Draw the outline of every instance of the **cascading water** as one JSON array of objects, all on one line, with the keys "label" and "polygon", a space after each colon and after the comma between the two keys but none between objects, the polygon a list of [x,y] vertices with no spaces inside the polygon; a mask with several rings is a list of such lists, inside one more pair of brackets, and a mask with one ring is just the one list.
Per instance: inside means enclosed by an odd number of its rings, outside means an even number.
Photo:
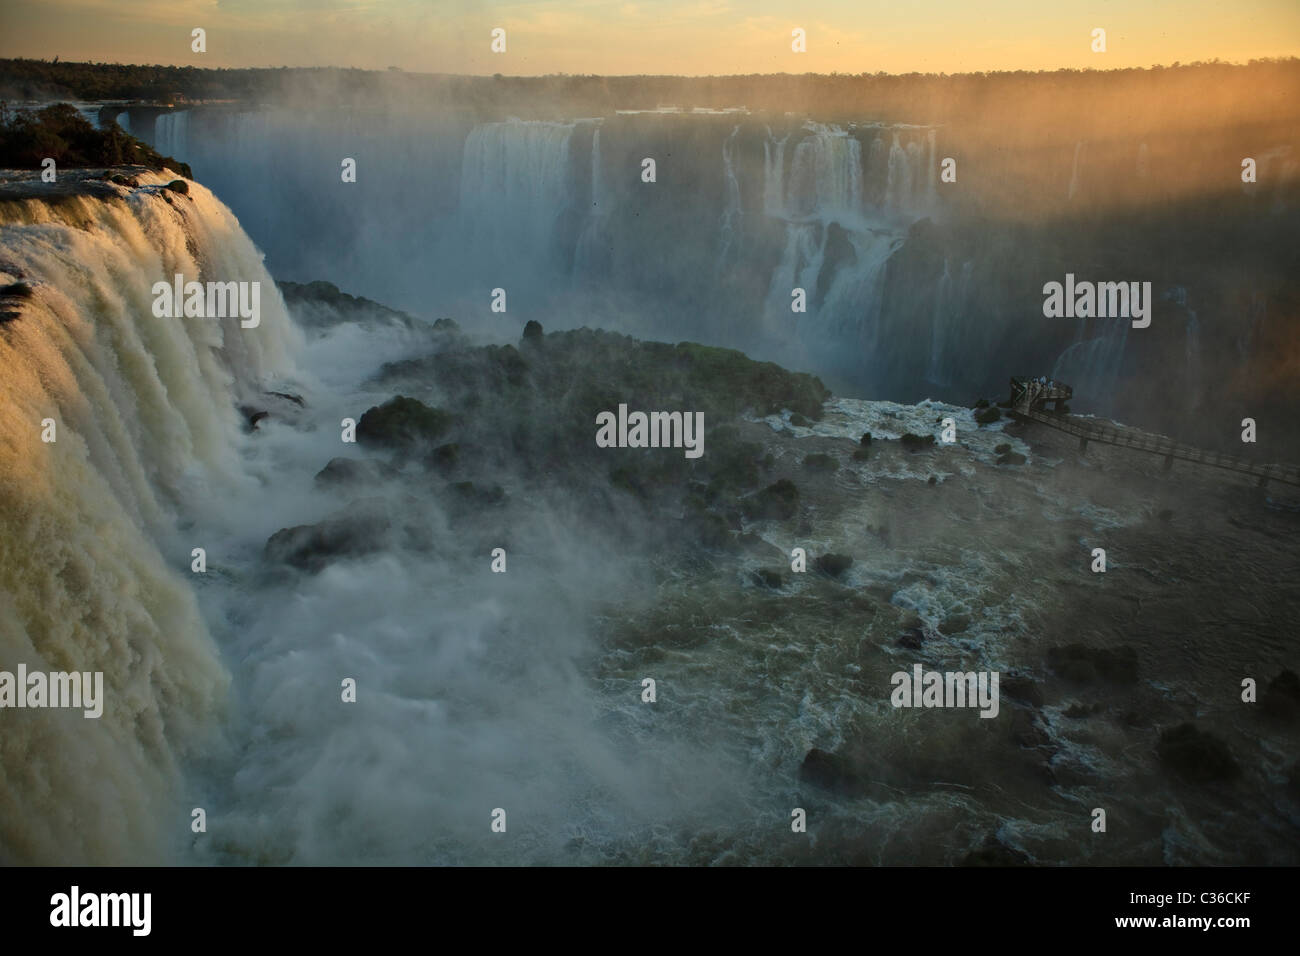
[{"label": "cascading water", "polygon": [[476,126],[466,139],[461,184],[461,220],[470,241],[504,265],[517,256],[531,262],[554,249],[555,231],[572,198],[569,171],[569,150],[574,124],[513,120]]},{"label": "cascading water", "polygon": [[[180,765],[195,744],[210,737],[229,683],[187,580],[191,552],[219,506],[259,491],[238,465],[241,434],[235,404],[288,375],[297,337],[258,253],[228,210],[200,185],[190,184],[188,197],[167,202],[161,185],[174,177],[141,173],[139,189],[114,188],[114,199],[73,196],[58,202],[0,196],[0,285],[23,281],[33,290],[16,315],[0,327],[0,585],[0,658],[6,667],[103,672],[105,702],[101,719],[54,709],[7,711],[0,746],[0,861],[157,862],[178,842],[189,810],[176,804]],[[255,281],[262,284],[260,325],[244,330],[237,319],[156,318],[151,287],[180,273],[188,280]],[[42,421],[55,421],[55,442],[42,441]],[[192,523],[180,534],[174,521],[182,509]]]}]

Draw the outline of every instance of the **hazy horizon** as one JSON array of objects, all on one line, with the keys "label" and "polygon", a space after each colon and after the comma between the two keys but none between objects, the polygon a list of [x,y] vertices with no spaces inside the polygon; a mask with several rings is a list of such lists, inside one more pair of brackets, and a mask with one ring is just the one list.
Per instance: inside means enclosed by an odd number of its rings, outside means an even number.
[{"label": "hazy horizon", "polygon": [[[1113,10],[1106,3],[1066,0],[1048,11],[1019,0],[969,8],[954,0],[937,1],[921,24],[909,8],[866,8],[841,0],[806,6],[759,1],[742,5],[721,0],[667,0],[658,4],[531,1],[506,3],[424,3],[410,0],[232,0],[166,4],[150,0],[125,7],[102,0],[11,0],[0,15],[0,57],[214,68],[340,68],[476,76],[602,75],[725,76],[779,73],[943,73],[1144,68],[1214,60],[1235,63],[1300,55],[1300,7],[1285,0],[1249,0],[1228,10],[1206,0],[1182,4],[1152,1],[1139,10]],[[492,29],[506,30],[506,52],[490,51]],[[206,30],[206,53],[191,50],[191,29]],[[806,52],[792,52],[792,30],[806,31]],[[1093,52],[1092,30],[1106,30],[1106,52]]]}]

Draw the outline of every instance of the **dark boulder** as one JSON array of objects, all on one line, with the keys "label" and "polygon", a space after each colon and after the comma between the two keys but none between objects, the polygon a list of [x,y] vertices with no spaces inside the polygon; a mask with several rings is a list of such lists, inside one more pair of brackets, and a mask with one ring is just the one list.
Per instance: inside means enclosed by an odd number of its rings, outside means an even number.
[{"label": "dark boulder", "polygon": [[1293,720],[1300,715],[1300,676],[1288,669],[1284,669],[1268,683],[1260,699],[1261,708],[1271,717]]},{"label": "dark boulder", "polygon": [[782,571],[765,568],[759,568],[752,572],[751,577],[755,584],[761,587],[773,590],[777,590],[781,588],[783,584]]},{"label": "dark boulder", "polygon": [[188,195],[189,191],[189,187],[187,182],[183,180],[177,179],[168,183],[165,188],[171,192],[183,195]]},{"label": "dark boulder", "polygon": [[995,462],[999,465],[1025,465],[1027,461],[1026,455],[1014,452],[1007,452],[1000,455]]},{"label": "dark boulder", "polygon": [[910,432],[902,435],[900,440],[904,448],[910,451],[918,451],[930,448],[935,444],[935,437],[931,435],[920,436]]},{"label": "dark boulder", "polygon": [[1077,643],[1049,648],[1047,655],[1047,663],[1052,670],[1064,679],[1078,683],[1086,683],[1102,680],[1120,684],[1134,684],[1138,678],[1138,661],[1136,651],[1128,647],[1104,648],[1095,648]]},{"label": "dark boulder", "polygon": [[994,867],[1025,866],[1031,863],[1030,858],[1024,852],[1001,843],[992,837],[984,847],[970,852],[963,859],[960,865],[964,867]]},{"label": "dark boulder", "polygon": [[814,561],[814,568],[821,573],[833,578],[840,578],[854,563],[854,558],[848,555],[828,553],[817,557]]},{"label": "dark boulder", "polygon": [[865,788],[867,781],[862,779],[849,760],[837,754],[814,748],[805,757],[800,769],[800,780],[831,792],[846,795],[860,794]]},{"label": "dark boulder", "polygon": [[266,543],[265,556],[273,562],[283,563],[314,574],[332,562],[341,558],[367,555],[382,550],[389,523],[385,518],[369,515],[354,515],[313,524],[282,529],[271,536]]},{"label": "dark boulder", "polygon": [[976,412],[975,416],[975,421],[980,425],[990,424],[998,421],[1001,417],[1001,412],[999,408],[995,406],[990,406]]},{"label": "dark boulder", "polygon": [[769,519],[788,520],[797,514],[799,503],[799,494],[797,486],[788,479],[781,479],[742,501],[742,511],[745,517],[751,519]]},{"label": "dark boulder", "polygon": [[398,473],[396,469],[385,463],[366,460],[335,457],[315,476],[315,482],[322,487],[349,487],[363,484],[372,485],[395,477]]},{"label": "dark boulder", "polygon": [[1186,781],[1194,783],[1212,783],[1230,780],[1240,775],[1240,768],[1226,743],[1209,732],[1201,731],[1189,722],[1162,731],[1157,748],[1157,754],[1162,764],[1169,770]]},{"label": "dark boulder", "polygon": [[1041,707],[1044,703],[1043,693],[1038,683],[1032,678],[1027,675],[1014,672],[1008,672],[1001,675],[999,681],[999,688],[1000,694],[1033,707]]},{"label": "dark boulder", "polygon": [[450,430],[453,419],[451,415],[441,409],[428,407],[418,400],[398,395],[383,405],[369,408],[358,423],[356,435],[360,443],[389,449],[404,450],[422,442],[431,444]]}]

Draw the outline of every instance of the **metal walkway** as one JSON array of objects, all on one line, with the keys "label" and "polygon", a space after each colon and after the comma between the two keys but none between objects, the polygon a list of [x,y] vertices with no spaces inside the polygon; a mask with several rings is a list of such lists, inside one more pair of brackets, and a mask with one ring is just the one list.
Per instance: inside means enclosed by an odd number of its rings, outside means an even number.
[{"label": "metal walkway", "polygon": [[1272,464],[1261,464],[1179,443],[1166,437],[1131,428],[1114,426],[1072,416],[1063,412],[1051,413],[1038,406],[1045,400],[1058,400],[1058,407],[1073,394],[1068,386],[1059,385],[1050,389],[1027,387],[1025,382],[1012,379],[1012,416],[1031,420],[1079,437],[1079,452],[1085,452],[1089,441],[1140,450],[1164,457],[1164,469],[1169,470],[1176,459],[1257,476],[1260,488],[1273,480],[1300,487],[1300,467]]}]

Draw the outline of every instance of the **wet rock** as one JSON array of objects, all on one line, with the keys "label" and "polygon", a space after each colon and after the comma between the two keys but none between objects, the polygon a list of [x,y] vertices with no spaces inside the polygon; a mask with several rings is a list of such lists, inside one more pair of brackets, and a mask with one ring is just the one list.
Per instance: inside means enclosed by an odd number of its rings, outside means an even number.
[{"label": "wet rock", "polygon": [[966,867],[991,867],[1024,866],[1031,864],[1031,860],[1024,852],[1004,844],[991,837],[984,847],[970,852],[961,861],[960,865]]},{"label": "wet rock", "polygon": [[813,453],[806,456],[803,461],[804,467],[814,471],[827,472],[832,472],[838,469],[838,463],[834,457],[828,454],[822,453]]},{"label": "wet rock", "polygon": [[806,428],[811,426],[812,422],[802,414],[796,413],[792,413],[790,420],[790,424],[798,427],[802,427]]},{"label": "wet rock", "polygon": [[937,484],[937,476],[931,475],[927,482],[928,485],[933,486]]},{"label": "wet rock", "polygon": [[910,626],[905,629],[895,642],[897,646],[912,650],[918,651],[922,649],[924,643],[925,637],[924,629],[919,626]]},{"label": "wet rock", "polygon": [[1044,697],[1039,683],[1029,676],[1014,672],[1008,672],[1001,675],[999,681],[999,690],[1000,694],[1009,698],[1029,705],[1036,708],[1044,705]]},{"label": "wet rock", "polygon": [[1284,669],[1270,681],[1260,696],[1260,705],[1262,710],[1271,717],[1287,720],[1294,720],[1300,716],[1300,676],[1288,669]]},{"label": "wet rock", "polygon": [[19,281],[0,287],[0,297],[23,298],[33,298],[34,292],[29,283],[23,281]]},{"label": "wet rock", "polygon": [[797,486],[788,479],[781,479],[759,492],[745,499],[742,503],[742,511],[747,519],[769,519],[788,520],[797,514],[799,502],[799,494]]},{"label": "wet rock", "polygon": [[1001,417],[1001,412],[999,408],[995,406],[990,406],[976,412],[975,417],[976,424],[983,425],[990,424],[998,421]]},{"label": "wet rock", "polygon": [[398,474],[397,470],[386,463],[337,457],[329,462],[315,477],[315,482],[322,487],[346,487],[360,485],[373,485],[392,478]]},{"label": "wet rock", "polygon": [[249,432],[257,431],[259,423],[269,417],[269,412],[261,409],[256,409],[250,406],[240,406],[239,410],[245,419],[245,430]]},{"label": "wet rock", "polygon": [[1137,654],[1133,649],[1121,646],[1116,648],[1095,648],[1076,643],[1050,648],[1047,654],[1047,665],[1057,674],[1067,680],[1078,683],[1088,683],[1102,680],[1120,684],[1134,684],[1138,678],[1138,665]]},{"label": "wet rock", "polygon": [[529,320],[525,325],[522,335],[523,341],[538,341],[544,338],[544,331],[542,325],[538,322],[534,320]]},{"label": "wet rock", "polygon": [[825,790],[844,795],[850,795],[862,793],[867,783],[854,768],[847,758],[814,747],[806,756],[800,768],[800,779]]},{"label": "wet rock", "polygon": [[1064,716],[1071,719],[1083,719],[1094,715],[1101,710],[1100,705],[1096,704],[1088,706],[1078,703],[1074,703],[1063,712]]},{"label": "wet rock", "polygon": [[783,583],[782,575],[782,571],[765,568],[761,568],[752,572],[752,579],[759,586],[773,590],[777,590],[781,588]]},{"label": "wet rock", "polygon": [[1210,783],[1231,780],[1240,774],[1240,768],[1226,743],[1214,735],[1186,722],[1175,727],[1162,731],[1157,748],[1157,754],[1161,762],[1166,768],[1189,782],[1198,783]]},{"label": "wet rock", "polygon": [[428,407],[418,400],[399,395],[382,405],[368,409],[358,423],[356,435],[358,442],[368,445],[401,450],[422,442],[431,443],[449,431],[453,417],[442,409]]},{"label": "wet rock", "polygon": [[1027,461],[1027,457],[1022,454],[1014,452],[1007,452],[999,456],[995,463],[999,465],[1024,465]]},{"label": "wet rock", "polygon": [[932,447],[935,443],[935,437],[931,435],[920,436],[910,432],[902,435],[900,441],[904,448],[909,451],[921,451]]},{"label": "wet rock", "polygon": [[1021,747],[1030,748],[1053,747],[1051,736],[1033,711],[1015,707],[1010,714],[1009,729],[1011,738]]},{"label": "wet rock", "polygon": [[383,516],[359,515],[327,520],[314,525],[307,525],[281,529],[268,539],[264,552],[267,559],[277,563],[283,563],[311,573],[317,573],[333,561],[346,557],[361,556],[379,551],[385,546],[385,537],[390,524]]},{"label": "wet rock", "polygon": [[302,396],[290,393],[286,393],[273,391],[267,391],[266,395],[280,398],[295,404],[300,407],[305,407],[305,401]]},{"label": "wet rock", "polygon": [[188,195],[189,191],[188,183],[183,180],[178,179],[168,183],[165,188],[171,192],[183,195]]},{"label": "wet rock", "polygon": [[1003,455],[1011,452],[1012,448],[1011,443],[1002,443],[995,446],[994,452],[998,455]]},{"label": "wet rock", "polygon": [[848,555],[828,553],[817,557],[814,561],[814,568],[821,573],[833,578],[840,578],[854,564],[854,559]]},{"label": "wet rock", "polygon": [[870,445],[872,441],[872,434],[869,432],[864,432],[860,439],[860,445],[865,447]]}]

